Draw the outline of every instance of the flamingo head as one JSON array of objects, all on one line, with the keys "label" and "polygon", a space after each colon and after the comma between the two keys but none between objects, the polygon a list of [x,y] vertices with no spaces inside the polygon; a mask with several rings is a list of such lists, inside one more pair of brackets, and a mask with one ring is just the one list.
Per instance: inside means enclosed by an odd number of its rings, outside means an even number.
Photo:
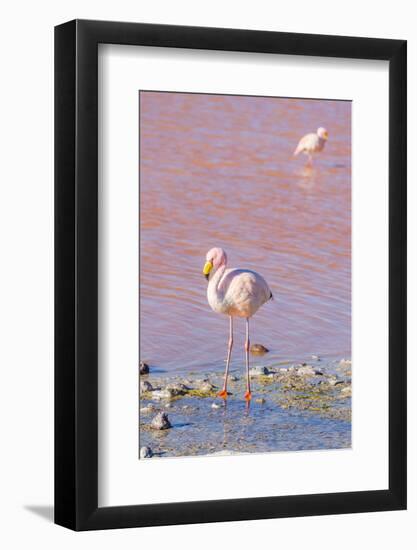
[{"label": "flamingo head", "polygon": [[226,265],[227,261],[227,257],[225,251],[220,248],[217,247],[210,249],[206,256],[206,262],[203,269],[203,273],[207,280],[208,280],[211,273],[213,269],[217,270],[220,266]]},{"label": "flamingo head", "polygon": [[329,134],[328,136],[328,131],[324,128],[323,127],[319,127],[317,130],[317,135],[321,138],[325,140],[328,140]]}]

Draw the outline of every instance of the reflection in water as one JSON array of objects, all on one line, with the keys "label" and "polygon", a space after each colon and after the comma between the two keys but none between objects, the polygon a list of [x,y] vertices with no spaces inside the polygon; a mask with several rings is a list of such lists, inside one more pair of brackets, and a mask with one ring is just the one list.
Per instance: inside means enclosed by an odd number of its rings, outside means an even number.
[{"label": "reflection in water", "polygon": [[311,190],[316,186],[317,171],[312,165],[306,164],[302,169],[295,172],[295,173],[300,179],[296,182],[299,187],[306,190]]},{"label": "reflection in water", "polygon": [[[230,267],[243,267],[256,270],[267,280],[275,299],[259,310],[252,323],[252,341],[266,345],[272,352],[256,360],[256,364],[297,360],[313,354],[329,357],[350,356],[351,295],[350,282],[351,268],[350,215],[351,195],[350,176],[350,102],[141,92],[140,102],[140,303],[141,357],[152,365],[171,372],[189,370],[203,373],[223,368],[227,345],[228,319],[212,312],[207,303],[206,282],[201,272],[207,250],[214,246],[222,246],[228,254]],[[293,158],[292,153],[301,136],[321,125],[328,127],[330,138],[324,151],[316,157],[312,167],[306,166],[303,158]],[[232,367],[244,368],[244,323],[236,320]]]},{"label": "reflection in water", "polygon": [[228,443],[228,436],[231,426],[231,422],[228,415],[227,414],[227,401],[226,401],[224,406],[224,410],[222,412],[222,419],[223,433],[222,446],[225,450],[229,447]]}]

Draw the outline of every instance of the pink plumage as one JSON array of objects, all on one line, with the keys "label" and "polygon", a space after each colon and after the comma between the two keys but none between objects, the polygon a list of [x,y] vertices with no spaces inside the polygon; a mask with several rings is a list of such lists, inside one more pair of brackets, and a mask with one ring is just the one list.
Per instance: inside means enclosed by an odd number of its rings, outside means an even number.
[{"label": "pink plumage", "polygon": [[253,316],[260,307],[272,298],[272,293],[265,279],[258,273],[247,269],[227,268],[227,254],[220,248],[213,248],[206,254],[206,263],[203,270],[204,274],[209,281],[207,293],[208,302],[213,311],[227,315],[230,319],[230,330],[228,352],[223,390],[218,395],[227,398],[227,379],[233,341],[233,317],[242,317],[246,319],[246,337],[245,346],[247,377],[247,391],[245,395],[246,401],[251,399],[249,372],[249,318]]},{"label": "pink plumage", "polygon": [[322,151],[328,138],[328,133],[326,129],[322,127],[318,128],[316,133],[309,133],[302,137],[297,146],[294,152],[294,156],[296,156],[302,152],[309,156],[309,163],[312,159],[312,155],[318,152]]}]

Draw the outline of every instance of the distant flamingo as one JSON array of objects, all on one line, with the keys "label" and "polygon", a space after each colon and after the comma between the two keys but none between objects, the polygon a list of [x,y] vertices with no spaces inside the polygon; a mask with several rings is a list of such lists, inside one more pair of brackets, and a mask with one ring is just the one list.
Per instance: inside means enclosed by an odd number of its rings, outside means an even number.
[{"label": "distant flamingo", "polygon": [[246,359],[246,389],[245,398],[249,403],[251,396],[249,370],[249,350],[250,346],[249,335],[249,320],[263,304],[272,298],[272,293],[263,277],[257,273],[246,269],[226,269],[227,257],[223,249],[219,248],[213,248],[206,254],[206,262],[203,269],[203,273],[209,282],[207,292],[208,303],[215,312],[225,314],[229,316],[230,323],[228,349],[223,388],[217,396],[227,399],[227,381],[233,343],[233,317],[244,317],[246,321],[245,355]]},{"label": "distant flamingo", "polygon": [[294,156],[297,156],[301,151],[308,156],[308,164],[311,165],[312,161],[312,156],[316,153],[322,151],[328,138],[328,131],[322,127],[317,128],[317,133],[310,133],[301,138],[294,152]]}]

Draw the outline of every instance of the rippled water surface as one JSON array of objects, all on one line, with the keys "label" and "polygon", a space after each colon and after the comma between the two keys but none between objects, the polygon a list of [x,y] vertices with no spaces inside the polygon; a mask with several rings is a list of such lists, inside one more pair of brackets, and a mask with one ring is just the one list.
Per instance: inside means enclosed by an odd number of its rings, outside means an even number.
[{"label": "rippled water surface", "polygon": [[[213,245],[226,249],[230,267],[249,268],[262,273],[276,298],[262,307],[251,321],[251,341],[265,345],[271,352],[254,362],[267,364],[301,360],[314,354],[329,358],[350,356],[351,295],[350,282],[351,260],[351,141],[350,102],[169,93],[140,92],[140,357],[154,367],[166,373],[223,369],[228,337],[228,319],[211,311],[206,296],[207,282],[201,273],[206,253]],[[306,166],[306,157],[292,157],[299,138],[321,126],[329,130],[329,140],[323,152],[315,158],[312,169]],[[243,343],[244,321],[236,320],[232,368],[244,367]]]}]

